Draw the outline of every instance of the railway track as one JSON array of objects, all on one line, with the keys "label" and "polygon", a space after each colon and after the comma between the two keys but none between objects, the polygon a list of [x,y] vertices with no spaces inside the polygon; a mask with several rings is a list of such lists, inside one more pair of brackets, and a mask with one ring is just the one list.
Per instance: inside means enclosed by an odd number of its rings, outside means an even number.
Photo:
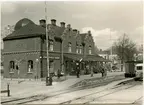
[{"label": "railway track", "polygon": [[[83,104],[89,104],[89,103],[97,100],[98,99],[111,94],[121,91],[125,89],[128,89],[136,86],[138,84],[132,84],[134,85],[127,86],[119,85],[121,86],[117,86],[114,88],[110,88],[112,89],[109,93],[108,89],[100,90],[102,91],[95,92],[91,94],[90,94],[80,97],[70,100],[60,103],[60,105],[65,104],[74,104],[78,103]],[[130,83],[127,83],[124,85],[128,84]],[[88,100],[90,101],[87,101]]]},{"label": "railway track", "polygon": [[53,93],[54,94],[50,95],[41,94],[29,97],[16,99],[7,101],[3,101],[0,103],[5,104],[24,104],[36,101],[40,101],[41,99],[41,101],[46,99],[51,98],[55,96],[56,96],[68,93],[81,90],[93,88],[100,86],[103,86],[109,84],[111,82],[123,79],[124,78],[114,78],[112,79],[103,81],[103,83],[94,84],[82,86],[83,87],[71,88],[70,88],[63,90],[53,92]]}]

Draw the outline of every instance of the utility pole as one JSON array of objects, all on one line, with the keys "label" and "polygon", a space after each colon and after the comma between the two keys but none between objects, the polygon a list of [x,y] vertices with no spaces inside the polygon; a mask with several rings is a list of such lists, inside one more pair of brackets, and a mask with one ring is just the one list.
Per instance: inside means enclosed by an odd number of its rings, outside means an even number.
[{"label": "utility pole", "polygon": [[64,69],[64,60],[63,55],[64,51],[63,53],[64,48],[63,50],[64,46],[63,48],[63,41],[66,39],[64,39],[67,29],[68,28],[66,28],[63,33],[62,36],[62,41],[61,45],[62,43],[61,48],[61,60],[62,66],[62,70],[64,70],[65,81],[66,79],[66,69]]},{"label": "utility pole", "polygon": [[47,56],[47,71],[46,82],[46,86],[48,86],[52,85],[52,77],[50,76],[49,63],[49,36],[48,31],[49,33],[49,27],[47,27],[47,3],[45,0],[45,13],[46,27],[46,42]]},{"label": "utility pole", "polygon": [[[112,48],[113,48],[111,44],[110,56],[111,54],[111,70],[112,68],[112,62],[113,64],[112,57]],[[111,33],[111,29],[110,32],[110,42],[112,43]]]}]

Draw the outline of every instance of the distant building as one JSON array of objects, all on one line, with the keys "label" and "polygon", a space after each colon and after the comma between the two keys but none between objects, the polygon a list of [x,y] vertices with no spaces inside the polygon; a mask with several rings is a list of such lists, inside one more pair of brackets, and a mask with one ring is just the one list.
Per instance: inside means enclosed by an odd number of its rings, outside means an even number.
[{"label": "distant building", "polygon": [[[3,39],[4,43],[4,49],[3,54],[4,60],[3,65],[4,63],[4,77],[7,78],[35,78],[36,76],[39,78],[43,78],[47,76],[47,65],[46,36],[45,31],[46,33],[46,21],[44,20],[39,20],[40,24],[38,25],[37,25],[32,21],[26,18],[25,18],[18,21],[15,26],[14,31]],[[90,31],[87,32],[89,33],[84,33],[80,34],[76,29],[72,29],[70,25],[67,25],[67,27],[65,27],[65,23],[63,22],[60,23],[60,26],[57,26],[56,21],[55,19],[52,19],[50,24],[47,25],[49,29],[49,61],[50,73],[56,73],[59,68],[62,72],[66,70],[66,74],[72,75],[72,72],[76,72],[76,63],[78,62],[81,71],[85,72],[87,65],[91,68],[95,66],[97,62],[107,62],[107,60],[95,54],[94,47],[94,43],[93,38]],[[64,58],[64,62],[62,64],[62,57]],[[64,65],[64,69],[62,71],[62,65]],[[63,57],[62,54],[62,47],[63,49]],[[89,71],[90,73],[90,68]]]},{"label": "distant building", "polygon": [[112,55],[109,50],[104,50],[100,49],[98,53],[98,55],[102,57],[111,61],[113,63],[111,64],[116,64],[120,63],[120,61],[118,56],[113,50]]},{"label": "distant building", "polygon": [[109,56],[110,55],[109,51],[103,51],[101,48],[98,53],[99,55],[100,56],[106,59],[109,59],[110,61]]}]

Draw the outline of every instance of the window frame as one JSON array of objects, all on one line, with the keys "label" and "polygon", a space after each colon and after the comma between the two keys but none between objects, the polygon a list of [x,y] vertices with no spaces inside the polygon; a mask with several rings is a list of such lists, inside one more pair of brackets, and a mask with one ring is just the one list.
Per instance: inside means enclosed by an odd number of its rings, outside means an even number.
[{"label": "window frame", "polygon": [[82,45],[80,45],[79,49],[79,53],[82,54]]},{"label": "window frame", "polygon": [[72,51],[72,45],[70,41],[68,44],[68,52],[71,53]]},{"label": "window frame", "polygon": [[77,43],[76,45],[76,52],[78,55],[79,51],[79,47]]},{"label": "window frame", "polygon": [[54,41],[52,40],[50,40],[49,45],[49,51],[54,51]]},{"label": "window frame", "polygon": [[[27,73],[32,73],[34,65],[34,64],[33,60],[28,60],[27,64],[28,62],[28,68],[27,66],[28,70],[27,68]],[[29,65],[29,63],[30,63],[30,64]],[[30,67],[29,68],[29,66],[30,66]]]},{"label": "window frame", "polygon": [[14,61],[10,61],[9,64],[9,73],[14,73],[15,67],[15,62]]},{"label": "window frame", "polygon": [[90,56],[92,53],[92,48],[93,47],[89,46],[89,52],[88,50]]}]

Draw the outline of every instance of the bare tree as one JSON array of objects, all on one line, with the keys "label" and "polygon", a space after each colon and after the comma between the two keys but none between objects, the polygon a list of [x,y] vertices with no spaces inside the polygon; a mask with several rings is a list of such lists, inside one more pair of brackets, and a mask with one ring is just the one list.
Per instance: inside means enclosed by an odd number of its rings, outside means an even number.
[{"label": "bare tree", "polygon": [[134,60],[134,55],[137,51],[136,48],[136,44],[125,34],[120,37],[119,38],[114,44],[114,48],[115,48],[117,54],[121,61],[121,71],[123,71],[123,65],[125,61]]}]

